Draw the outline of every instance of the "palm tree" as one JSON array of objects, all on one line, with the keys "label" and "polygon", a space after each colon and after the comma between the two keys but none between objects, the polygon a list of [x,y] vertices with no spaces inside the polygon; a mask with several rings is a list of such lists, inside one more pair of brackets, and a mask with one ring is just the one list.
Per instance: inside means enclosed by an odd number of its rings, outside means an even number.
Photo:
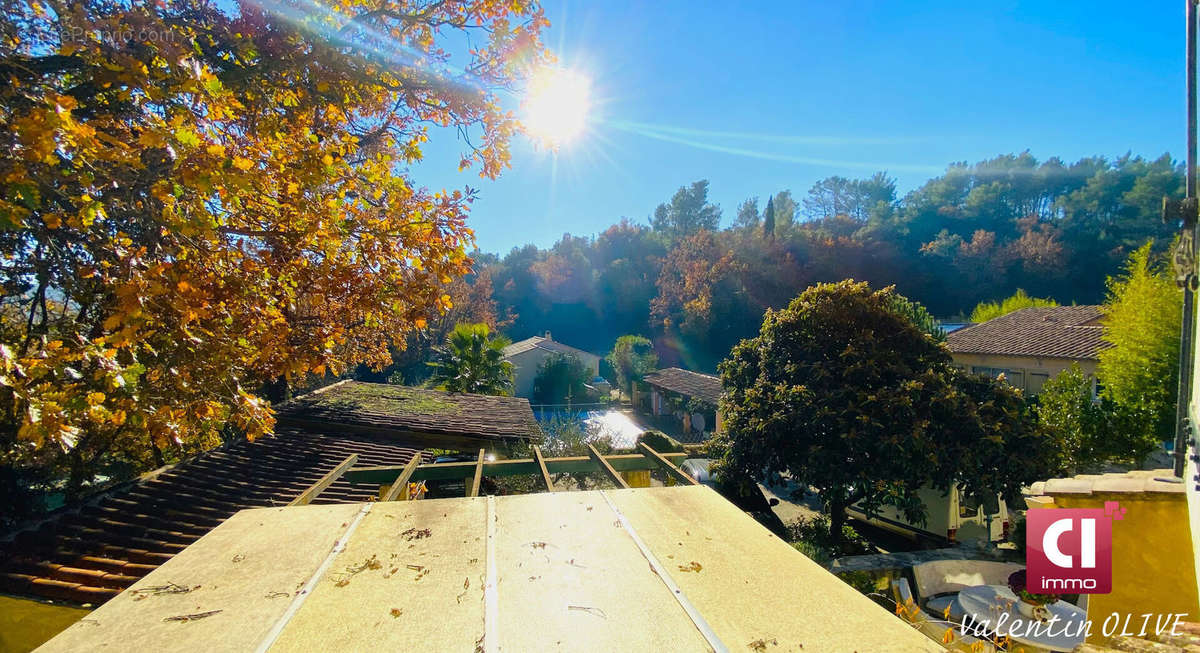
[{"label": "palm tree", "polygon": [[444,346],[436,348],[437,360],[428,364],[434,369],[430,382],[436,388],[452,392],[498,395],[510,395],[512,391],[513,365],[505,360],[503,349],[512,342],[505,336],[492,333],[487,325],[482,323],[474,324],[459,323],[448,336]]}]

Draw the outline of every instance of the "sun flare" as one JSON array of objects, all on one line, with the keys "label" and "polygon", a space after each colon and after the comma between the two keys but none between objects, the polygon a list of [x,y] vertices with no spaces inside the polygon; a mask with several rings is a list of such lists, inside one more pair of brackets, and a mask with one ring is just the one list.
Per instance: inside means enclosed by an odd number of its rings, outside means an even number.
[{"label": "sun flare", "polygon": [[590,106],[590,80],[577,72],[560,69],[546,69],[532,78],[523,106],[524,114],[523,119],[527,132],[537,139],[554,147],[573,141],[585,130]]}]

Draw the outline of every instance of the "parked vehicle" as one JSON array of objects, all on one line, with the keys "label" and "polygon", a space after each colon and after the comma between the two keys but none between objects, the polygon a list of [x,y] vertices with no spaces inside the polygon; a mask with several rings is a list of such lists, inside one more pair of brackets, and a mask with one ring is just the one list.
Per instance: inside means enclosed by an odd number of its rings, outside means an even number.
[{"label": "parked vehicle", "polygon": [[915,523],[907,519],[901,510],[890,506],[880,507],[873,516],[868,516],[859,503],[846,510],[850,516],[878,527],[915,539],[926,539],[938,542],[951,542],[985,538],[989,541],[1001,541],[1007,538],[1010,522],[1007,506],[999,495],[990,501],[980,501],[961,492],[956,487],[947,493],[933,489],[923,488],[917,492],[926,507],[926,519],[924,523]]}]

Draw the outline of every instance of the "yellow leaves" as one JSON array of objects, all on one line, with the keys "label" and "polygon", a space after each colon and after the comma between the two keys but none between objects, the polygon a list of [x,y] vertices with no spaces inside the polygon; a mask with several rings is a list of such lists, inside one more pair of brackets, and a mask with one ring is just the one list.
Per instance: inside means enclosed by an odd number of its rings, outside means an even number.
[{"label": "yellow leaves", "polygon": [[138,144],[147,147],[156,148],[165,145],[165,138],[163,133],[155,129],[142,130],[138,137]]},{"label": "yellow leaves", "polygon": [[[270,404],[242,390],[264,378],[334,373],[360,363],[387,364],[390,344],[414,329],[427,329],[435,310],[449,311],[457,294],[437,289],[464,274],[466,197],[433,196],[414,181],[411,188],[399,171],[421,158],[426,124],[482,125],[480,161],[490,170],[504,161],[509,130],[495,93],[510,82],[509,43],[483,44],[470,56],[498,67],[488,72],[490,88],[464,90],[438,85],[412,92],[406,72],[349,55],[300,31],[289,36],[279,58],[250,34],[232,35],[208,23],[163,23],[158,14],[142,12],[127,27],[173,37],[144,47],[104,48],[91,36],[66,43],[56,52],[82,63],[70,73],[7,81],[32,101],[13,108],[7,123],[16,140],[1,174],[10,199],[0,203],[0,227],[14,230],[21,246],[65,245],[74,253],[52,282],[55,300],[80,288],[100,298],[69,312],[61,342],[19,355],[16,338],[0,342],[0,378],[18,387],[12,414],[26,440],[72,446],[135,433],[169,445],[176,436],[189,445],[203,445],[226,421],[255,438],[273,425]],[[211,72],[237,59],[270,62],[270,75],[259,66],[243,67],[228,88]],[[487,2],[476,18],[488,26],[507,15],[506,2]],[[435,30],[413,28],[414,40],[436,52],[444,36]],[[450,21],[476,11],[454,0],[438,9]],[[47,10],[46,0],[32,0],[50,26],[67,20]],[[227,47],[209,48],[209,26]],[[364,9],[360,0],[345,0],[346,14]],[[519,55],[523,60],[541,58],[536,44]],[[70,87],[96,89],[95,94],[65,95]],[[112,26],[77,15],[80,26]],[[21,25],[9,40],[34,33]],[[311,50],[312,60],[290,55]]]},{"label": "yellow leaves", "polygon": [[188,147],[197,147],[200,143],[200,138],[193,130],[186,126],[182,126],[177,128],[174,134],[176,141],[181,145]]}]

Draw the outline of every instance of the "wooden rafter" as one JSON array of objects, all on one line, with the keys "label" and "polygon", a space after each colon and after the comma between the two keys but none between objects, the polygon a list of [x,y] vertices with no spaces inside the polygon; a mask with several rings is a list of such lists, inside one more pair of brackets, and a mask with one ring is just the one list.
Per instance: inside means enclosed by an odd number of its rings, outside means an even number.
[{"label": "wooden rafter", "polygon": [[476,497],[478,496],[483,474],[483,467],[485,459],[485,449],[480,449],[478,455],[472,481],[466,494],[467,497]]},{"label": "wooden rafter", "polygon": [[[458,480],[471,477],[478,461],[420,464],[411,478],[411,482],[427,481]],[[345,474],[350,483],[383,485],[392,483],[403,471],[405,465],[354,467]],[[540,475],[541,469],[535,458],[485,461],[483,467],[483,476]],[[596,472],[596,464],[590,455],[541,459],[549,474]],[[617,472],[653,469],[658,466],[641,453],[608,455],[602,457]],[[672,462],[681,462],[689,456],[685,453],[665,453],[660,455]]]},{"label": "wooden rafter", "polygon": [[587,444],[589,454],[592,459],[610,479],[616,484],[618,488],[628,489],[629,487],[625,480],[591,444]]},{"label": "wooden rafter", "polygon": [[693,478],[681,470],[661,454],[649,446],[644,442],[638,442],[638,449],[648,458],[654,462],[670,476],[685,485],[698,485],[699,483]]},{"label": "wooden rafter", "polygon": [[351,454],[338,465],[327,473],[288,504],[289,506],[306,505],[308,504],[350,469],[356,463],[358,458],[357,454]]},{"label": "wooden rafter", "polygon": [[533,448],[534,458],[537,463],[541,475],[547,492],[554,492],[554,485],[553,480],[550,475],[541,451],[539,446],[535,445]]},{"label": "wooden rafter", "polygon": [[384,495],[381,501],[407,500],[409,496],[408,491],[408,486],[415,471],[420,463],[422,453],[418,452],[413,457],[405,466],[401,474],[392,484]]}]

